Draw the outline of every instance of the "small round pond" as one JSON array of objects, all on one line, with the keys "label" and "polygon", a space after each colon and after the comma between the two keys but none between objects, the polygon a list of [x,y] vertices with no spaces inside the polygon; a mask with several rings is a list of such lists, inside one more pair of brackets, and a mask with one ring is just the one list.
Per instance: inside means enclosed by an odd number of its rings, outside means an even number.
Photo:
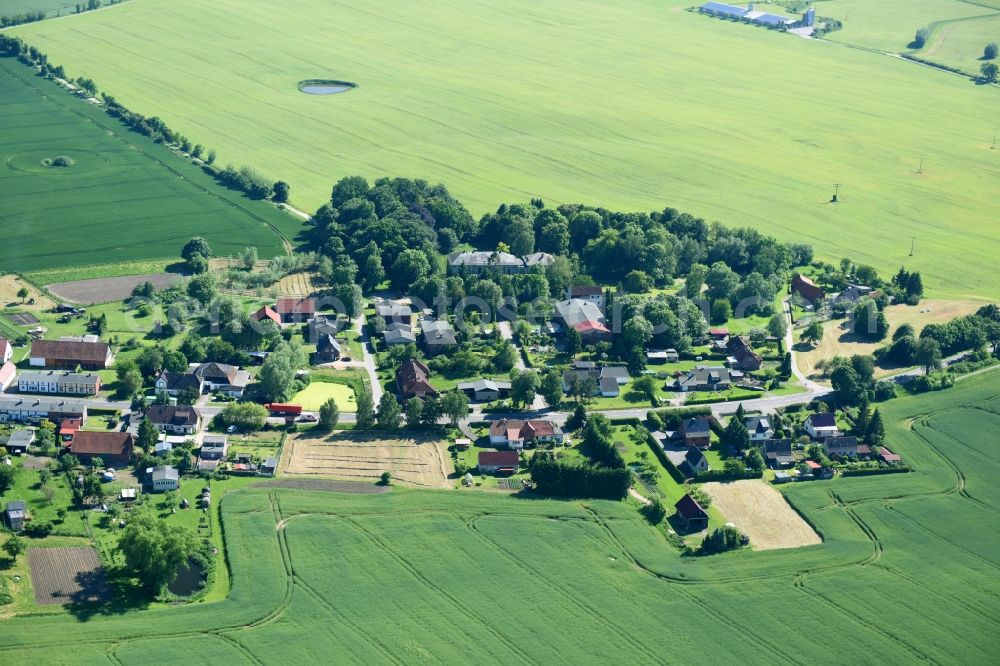
[{"label": "small round pond", "polygon": [[315,95],[327,95],[341,93],[348,91],[356,87],[354,83],[345,81],[314,79],[313,80],[299,81],[298,88],[303,93]]}]

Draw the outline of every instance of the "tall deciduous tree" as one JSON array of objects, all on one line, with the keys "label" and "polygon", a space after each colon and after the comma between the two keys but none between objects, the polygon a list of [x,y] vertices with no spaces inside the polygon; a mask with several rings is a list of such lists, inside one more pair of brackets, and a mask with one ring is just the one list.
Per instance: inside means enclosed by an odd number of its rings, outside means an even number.
[{"label": "tall deciduous tree", "polygon": [[319,418],[318,425],[320,429],[328,432],[333,430],[336,426],[339,420],[339,408],[335,399],[330,398],[321,405],[319,412]]},{"label": "tall deciduous tree", "polygon": [[197,537],[193,530],[176,524],[170,524],[147,511],[139,511],[132,514],[119,539],[119,549],[124,556],[126,565],[144,585],[147,589],[157,592],[174,579],[197,549]]},{"label": "tall deciduous tree", "polygon": [[307,362],[304,355],[299,347],[289,342],[282,342],[268,356],[261,369],[260,376],[261,389],[265,398],[270,401],[278,401],[287,399],[295,386],[296,371]]},{"label": "tall deciduous tree", "polygon": [[384,429],[389,431],[393,431],[399,429],[401,414],[400,406],[394,396],[387,392],[383,394],[380,401],[376,418],[379,426]]}]

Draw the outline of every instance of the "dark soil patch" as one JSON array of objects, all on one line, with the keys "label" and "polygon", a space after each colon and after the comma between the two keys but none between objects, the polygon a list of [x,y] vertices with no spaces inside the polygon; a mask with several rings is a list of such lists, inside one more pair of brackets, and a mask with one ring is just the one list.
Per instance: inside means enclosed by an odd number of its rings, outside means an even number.
[{"label": "dark soil patch", "polygon": [[288,478],[270,480],[255,484],[255,487],[266,487],[338,492],[356,494],[374,494],[387,492],[391,489],[386,486],[375,485],[374,483],[366,483],[343,480],[323,479]]},{"label": "dark soil patch", "polygon": [[28,548],[28,554],[30,574],[36,602],[40,605],[71,604],[86,604],[103,603],[110,599],[110,591],[98,553],[93,547],[66,547],[64,548]]},{"label": "dark soil patch", "polygon": [[8,320],[12,321],[16,325],[25,327],[37,325],[39,323],[39,319],[35,315],[28,313],[14,313],[6,316]]},{"label": "dark soil patch", "polygon": [[179,280],[179,275],[170,273],[153,274],[92,279],[55,283],[45,286],[51,293],[60,299],[84,305],[124,300],[129,297],[135,287],[148,281],[152,283],[156,291],[160,291],[169,287]]}]

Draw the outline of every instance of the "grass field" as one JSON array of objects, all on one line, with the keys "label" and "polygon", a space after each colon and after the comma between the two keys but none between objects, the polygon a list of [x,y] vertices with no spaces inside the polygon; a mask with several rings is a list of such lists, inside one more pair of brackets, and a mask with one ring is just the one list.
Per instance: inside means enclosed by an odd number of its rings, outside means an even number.
[{"label": "grass field", "polygon": [[0,0],[0,16],[12,16],[23,13],[35,11],[44,11],[54,16],[58,14],[65,15],[74,12],[77,3],[66,0]]},{"label": "grass field", "polygon": [[[473,654],[488,662],[556,661],[653,663],[716,660],[737,663],[800,662],[822,654],[839,663],[991,663],[998,647],[997,588],[1000,496],[994,480],[1000,472],[1000,375],[994,373],[962,381],[946,392],[896,400],[886,405],[890,445],[917,467],[915,473],[797,484],[782,491],[823,537],[825,543],[791,550],[747,551],[711,558],[682,558],[628,503],[528,501],[501,494],[395,489],[379,496],[261,486],[228,494],[221,504],[232,574],[232,593],[223,601],[118,614],[62,614],[8,619],[0,636],[0,661],[88,664],[156,660],[161,663],[273,661],[280,644],[280,659],[311,663],[333,653],[354,662],[460,661]],[[496,622],[527,613],[546,622]],[[802,618],[822,618],[822,632]]]},{"label": "grass field", "polygon": [[[1000,233],[983,217],[1000,182],[1000,152],[988,150],[997,126],[995,110],[1000,91],[884,55],[779,34],[684,12],[689,3],[640,0],[464,3],[450,0],[423,3],[302,0],[276,11],[265,2],[145,0],[86,15],[20,27],[13,31],[139,111],[160,116],[196,141],[218,149],[221,163],[250,164],[293,183],[292,201],[311,209],[327,198],[331,182],[344,175],[421,177],[444,182],[477,213],[495,209],[500,202],[538,196],[550,203],[581,200],[621,209],[656,209],[668,205],[733,225],[751,225],[789,240],[812,242],[824,259],[848,256],[888,271],[904,263],[920,271],[934,295],[1000,295],[1000,281],[992,252]],[[925,21],[992,11],[966,3],[920,0],[916,19],[902,21],[896,38],[902,48]],[[354,81],[359,87],[339,95],[313,96],[298,92],[297,81],[323,76]],[[880,22],[905,3],[856,3],[875,6]],[[842,183],[840,205],[828,205],[834,183]],[[861,6],[849,24],[867,26]],[[213,44],[211,59],[191,44]],[[917,236],[917,254],[908,259],[910,236]],[[752,61],[753,76],[736,76]],[[882,23],[872,33],[887,34]]]},{"label": "grass field", "polygon": [[[0,96],[5,102],[0,120],[0,219],[4,220],[5,240],[0,246],[0,269],[7,271],[51,270],[66,267],[177,257],[184,242],[195,234],[207,237],[217,253],[233,253],[248,245],[256,245],[264,257],[284,252],[282,240],[274,229],[293,237],[300,225],[289,215],[216,185],[207,175],[161,146],[128,131],[97,108],[67,93],[55,84],[32,75],[34,71],[10,58],[0,58]],[[68,167],[45,167],[41,160],[66,154],[75,163]]]},{"label": "grass field", "polygon": [[293,397],[291,402],[302,405],[303,409],[307,411],[318,411],[327,400],[332,398],[337,402],[338,408],[341,412],[355,412],[357,407],[353,389],[349,385],[329,382],[313,382]]},{"label": "grass field", "polygon": [[[938,324],[947,322],[958,317],[973,313],[988,302],[979,300],[947,301],[925,299],[917,306],[896,305],[886,308],[886,314],[890,324],[890,334],[884,341],[874,342],[847,332],[841,327],[845,320],[839,319],[829,321],[824,324],[824,337],[815,348],[797,354],[797,366],[808,377],[815,373],[816,364],[822,360],[828,360],[836,356],[868,355],[873,353],[876,348],[890,344],[892,331],[906,323],[912,325],[918,335],[927,324],[934,323]],[[885,375],[891,373],[890,369],[878,368],[876,374]],[[794,331],[796,336],[801,333],[801,328]],[[928,308],[930,312],[922,312]]]},{"label": "grass field", "polygon": [[[626,503],[525,501],[494,494],[394,490],[377,496],[272,489],[244,490],[224,498],[223,515],[233,563],[233,593],[227,601],[117,616],[14,618],[0,637],[4,659],[47,659],[73,644],[74,663],[104,663],[106,652],[126,663],[155,657],[172,664],[199,657],[243,662],[252,655],[267,662],[280,641],[283,659],[311,660],[335,651],[354,661],[456,660],[474,652],[498,661],[631,659],[639,663],[662,663],[664,653],[678,660],[798,661],[801,655],[836,652],[838,660],[903,662],[986,663],[996,646],[997,512],[1000,502],[989,479],[999,473],[991,438],[977,438],[977,432],[1000,434],[998,379],[985,377],[964,381],[948,393],[901,400],[889,405],[891,442],[920,468],[914,474],[796,485],[785,492],[824,537],[825,544],[788,551],[748,552],[708,559],[681,559]],[[559,617],[559,622],[508,624],[491,620],[527,609],[539,617]],[[823,617],[824,632],[806,631],[800,617]],[[866,622],[851,609],[863,607],[880,621]],[[498,577],[505,581],[502,592],[486,592]],[[676,639],[697,630],[703,642]],[[911,431],[905,425],[914,414],[922,414]],[[662,630],[662,617],[671,617],[671,631]]]}]

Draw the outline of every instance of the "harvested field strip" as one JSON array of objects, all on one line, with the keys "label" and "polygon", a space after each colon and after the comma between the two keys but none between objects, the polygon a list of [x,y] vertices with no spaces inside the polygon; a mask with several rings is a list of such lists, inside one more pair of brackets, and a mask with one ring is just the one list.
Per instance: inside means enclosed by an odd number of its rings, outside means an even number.
[{"label": "harvested field strip", "polygon": [[31,577],[36,603],[41,605],[77,603],[90,603],[107,601],[110,594],[99,555],[94,548],[84,547],[66,547],[64,548],[29,548],[28,555]]}]

